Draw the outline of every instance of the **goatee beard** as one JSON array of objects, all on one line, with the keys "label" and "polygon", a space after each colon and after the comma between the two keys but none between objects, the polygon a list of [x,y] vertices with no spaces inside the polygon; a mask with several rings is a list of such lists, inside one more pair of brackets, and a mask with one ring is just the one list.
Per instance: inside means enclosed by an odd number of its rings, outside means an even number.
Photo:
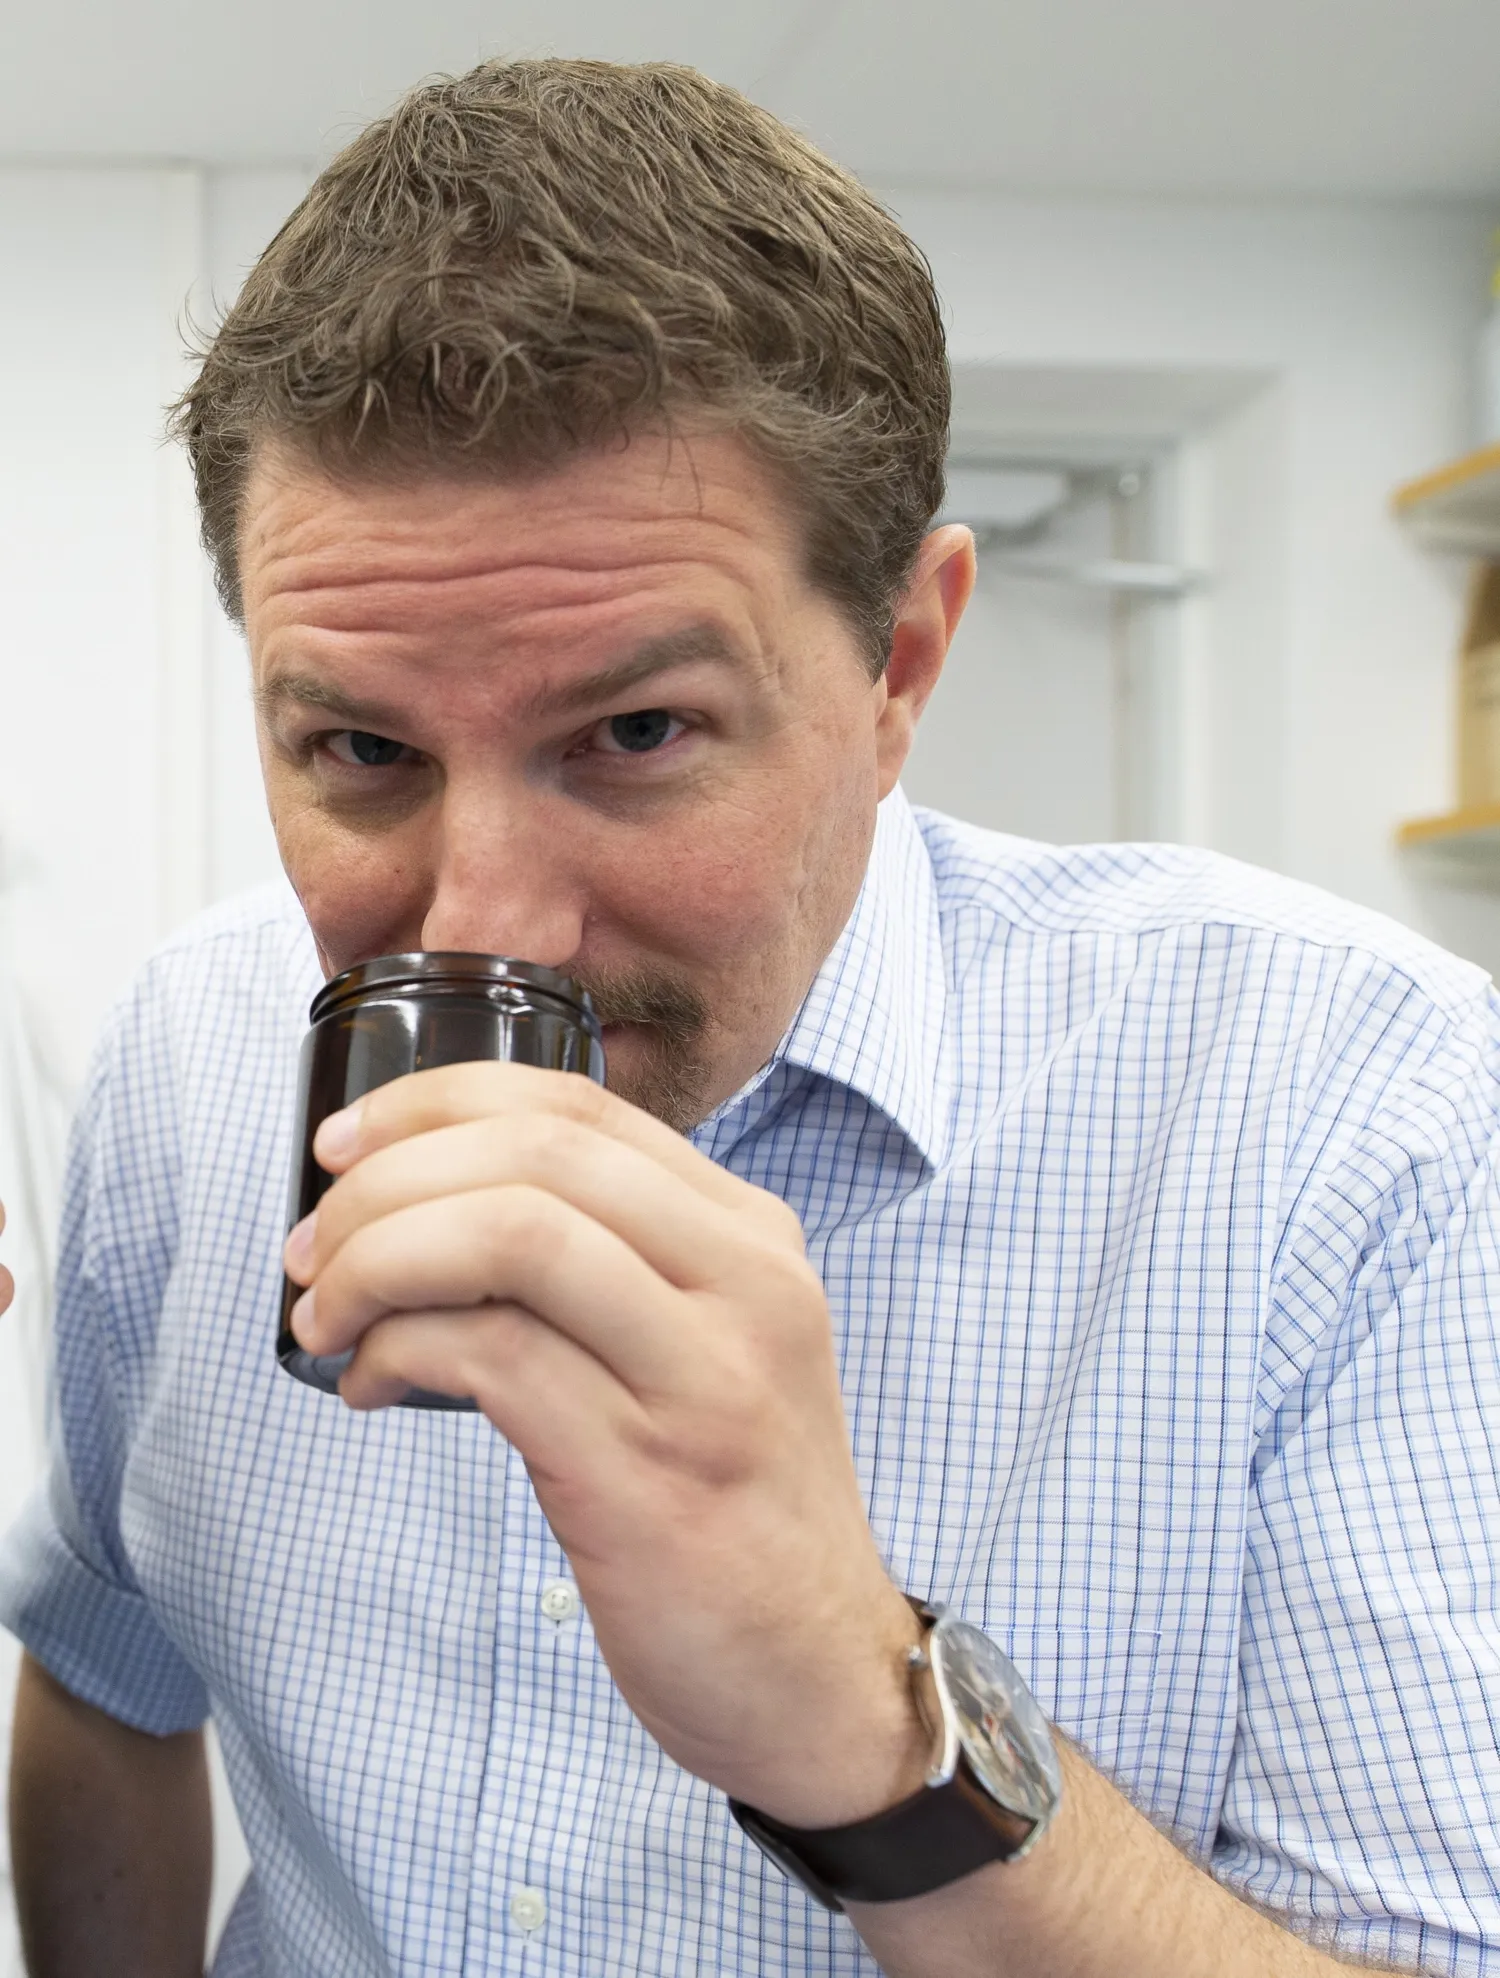
[{"label": "goatee beard", "polygon": [[629,1067],[606,1064],[608,1088],[684,1135],[701,1121],[711,1073],[702,1048],[710,1013],[705,999],[690,984],[640,965],[618,969],[570,969],[573,981],[588,991],[601,1026],[629,1025],[634,1032],[634,1061]]}]

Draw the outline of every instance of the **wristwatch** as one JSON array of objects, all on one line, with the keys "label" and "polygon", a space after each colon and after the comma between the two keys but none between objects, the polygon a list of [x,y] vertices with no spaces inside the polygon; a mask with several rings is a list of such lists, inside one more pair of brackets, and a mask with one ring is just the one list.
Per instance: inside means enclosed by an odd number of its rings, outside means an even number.
[{"label": "wristwatch", "polygon": [[1049,1724],[1012,1663],[987,1636],[949,1611],[911,1601],[928,1630],[923,1643],[907,1653],[915,1684],[929,1671],[939,1719],[933,1762],[922,1788],[895,1806],[853,1824],[823,1829],[793,1829],[733,1799],[729,1804],[735,1820],[767,1856],[831,1911],[849,1904],[898,1901],[929,1893],[993,1863],[1021,1859],[1041,1838],[1061,1802],[1061,1772]]}]

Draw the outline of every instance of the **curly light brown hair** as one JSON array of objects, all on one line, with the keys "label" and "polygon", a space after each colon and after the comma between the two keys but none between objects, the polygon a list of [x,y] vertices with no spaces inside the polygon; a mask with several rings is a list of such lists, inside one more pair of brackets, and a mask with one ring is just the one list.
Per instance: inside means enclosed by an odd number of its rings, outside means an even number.
[{"label": "curly light brown hair", "polygon": [[941,318],[928,263],[900,227],[860,184],[765,110],[683,66],[544,60],[491,63],[419,86],[333,160],[266,250],[201,354],[201,368],[170,416],[192,459],[205,538],[226,608],[241,616],[236,537],[253,456],[263,442],[306,450],[330,474],[528,473],[647,428],[732,430],[770,467],[802,523],[808,578],[846,612],[874,671],[885,664],[894,606],[941,496],[951,393]]}]

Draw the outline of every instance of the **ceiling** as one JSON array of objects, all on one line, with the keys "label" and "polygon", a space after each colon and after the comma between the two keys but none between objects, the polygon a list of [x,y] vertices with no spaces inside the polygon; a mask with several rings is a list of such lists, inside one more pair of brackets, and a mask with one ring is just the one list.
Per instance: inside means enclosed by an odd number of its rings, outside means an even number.
[{"label": "ceiling", "polygon": [[221,0],[0,0],[0,157],[19,158],[176,157],[223,163],[319,158],[417,76],[500,52],[579,52],[615,59],[674,58],[733,82],[798,123],[849,165],[877,182],[1116,194],[1500,197],[1500,0],[632,0]]}]

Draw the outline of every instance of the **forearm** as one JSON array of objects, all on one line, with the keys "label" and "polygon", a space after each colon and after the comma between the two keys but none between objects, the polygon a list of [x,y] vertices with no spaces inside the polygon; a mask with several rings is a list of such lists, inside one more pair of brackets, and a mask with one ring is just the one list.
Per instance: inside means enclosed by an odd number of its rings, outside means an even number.
[{"label": "forearm", "polygon": [[1078,1755],[1064,1748],[1064,1800],[1051,1828],[1028,1857],[1018,1863],[997,1865],[923,1898],[897,1904],[860,1906],[850,1916],[889,1978],[1327,1978],[1350,1969],[1277,1926],[1201,1872]]},{"label": "forearm", "polygon": [[10,1778],[10,1834],[15,1891],[30,1978],[202,1978],[212,1860],[211,1812],[203,1737],[194,1731],[160,1739],[135,1731],[76,1699],[28,1655],[18,1684]]}]

